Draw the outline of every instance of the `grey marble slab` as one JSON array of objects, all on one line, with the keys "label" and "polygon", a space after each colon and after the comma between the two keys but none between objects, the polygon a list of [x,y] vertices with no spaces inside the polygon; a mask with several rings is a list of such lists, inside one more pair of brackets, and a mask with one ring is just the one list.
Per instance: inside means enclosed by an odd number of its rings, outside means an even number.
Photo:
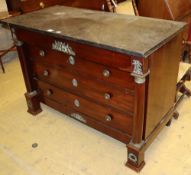
[{"label": "grey marble slab", "polygon": [[124,15],[115,14],[106,12],[101,12],[95,11],[62,6],[56,6],[48,8],[1,21],[19,27],[26,28],[33,31],[37,31],[53,36],[68,39],[82,43],[104,48],[115,51],[140,57],[147,57],[175,36],[179,32],[183,29],[186,24],[181,22],[170,21],[157,19]]}]

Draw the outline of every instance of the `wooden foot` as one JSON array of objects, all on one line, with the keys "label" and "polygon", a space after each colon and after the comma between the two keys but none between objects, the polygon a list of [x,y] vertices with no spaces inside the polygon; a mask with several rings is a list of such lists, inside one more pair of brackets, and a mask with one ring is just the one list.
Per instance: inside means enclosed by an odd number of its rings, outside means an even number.
[{"label": "wooden foot", "polygon": [[167,123],[166,126],[169,127],[171,126],[172,120],[171,118]]},{"label": "wooden foot", "polygon": [[179,92],[189,97],[191,96],[191,90],[186,87],[185,82],[187,81],[191,81],[191,67],[190,67],[179,82],[178,81],[176,88],[177,86],[177,94]]},{"label": "wooden foot", "polygon": [[177,120],[179,118],[179,114],[176,110],[173,114],[173,118]]},{"label": "wooden foot", "polygon": [[34,91],[30,93],[25,93],[25,95],[28,107],[28,111],[26,111],[33,115],[35,115],[39,114],[42,110],[40,104],[40,94],[36,91]]},{"label": "wooden foot", "polygon": [[142,151],[138,149],[134,146],[132,145],[134,144],[129,144],[131,145],[127,145],[128,151],[128,159],[126,165],[128,167],[137,172],[140,172],[144,166],[145,165],[144,156],[144,151]]},{"label": "wooden foot", "polygon": [[[186,75],[187,73],[188,81],[191,81],[191,67],[188,69],[188,71],[187,71]],[[191,60],[190,60],[191,61]],[[191,63],[191,62],[190,63]]]},{"label": "wooden foot", "polygon": [[191,95],[191,90],[189,89],[184,85],[183,84],[179,91],[183,94],[184,94],[188,97],[190,97]]},{"label": "wooden foot", "polygon": [[187,81],[191,81],[191,66],[186,72],[182,78],[181,80],[185,81],[183,82]]}]

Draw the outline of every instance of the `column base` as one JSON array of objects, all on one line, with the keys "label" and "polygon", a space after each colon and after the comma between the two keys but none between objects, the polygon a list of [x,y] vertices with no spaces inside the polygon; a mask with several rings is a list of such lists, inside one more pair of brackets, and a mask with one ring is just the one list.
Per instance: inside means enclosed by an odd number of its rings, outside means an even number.
[{"label": "column base", "polygon": [[40,93],[36,91],[32,91],[34,92],[26,93],[25,92],[25,96],[27,103],[28,108],[27,112],[35,116],[36,115],[40,113],[41,111],[42,113],[42,110],[40,104]]},{"label": "column base", "polygon": [[139,149],[136,145],[135,145],[131,143],[128,146],[127,144],[128,152],[128,159],[126,165],[128,167],[137,172],[140,172],[144,166],[145,165],[144,156],[144,152],[141,148],[141,144]]},{"label": "column base", "polygon": [[138,166],[133,165],[128,162],[126,164],[127,167],[137,172],[140,172],[143,168],[145,165],[145,161],[144,161]]}]

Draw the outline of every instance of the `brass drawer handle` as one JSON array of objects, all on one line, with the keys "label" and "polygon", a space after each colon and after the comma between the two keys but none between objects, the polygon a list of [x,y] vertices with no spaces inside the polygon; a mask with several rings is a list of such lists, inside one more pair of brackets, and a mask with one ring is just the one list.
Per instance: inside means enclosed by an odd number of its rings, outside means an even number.
[{"label": "brass drawer handle", "polygon": [[69,59],[69,63],[72,65],[76,64],[75,63],[75,58],[72,56],[70,56]]},{"label": "brass drawer handle", "polygon": [[111,74],[109,70],[105,69],[103,72],[103,76],[106,77],[110,77]]},{"label": "brass drawer handle", "polygon": [[112,121],[112,116],[111,115],[107,115],[105,118],[106,121],[108,122]]},{"label": "brass drawer handle", "polygon": [[111,98],[111,94],[107,93],[105,93],[104,96],[105,100],[110,100]]},{"label": "brass drawer handle", "polygon": [[42,9],[43,8],[45,7],[45,4],[42,2],[40,2],[39,5]]},{"label": "brass drawer handle", "polygon": [[74,101],[74,105],[79,108],[80,106],[80,101],[76,99]]},{"label": "brass drawer handle", "polygon": [[45,56],[45,51],[41,50],[40,49],[39,54],[42,58],[43,57]]},{"label": "brass drawer handle", "polygon": [[45,70],[43,73],[43,74],[45,77],[49,76],[49,74],[48,70]]},{"label": "brass drawer handle", "polygon": [[48,89],[50,90],[47,90],[46,94],[47,96],[51,96],[53,94],[52,90]]}]

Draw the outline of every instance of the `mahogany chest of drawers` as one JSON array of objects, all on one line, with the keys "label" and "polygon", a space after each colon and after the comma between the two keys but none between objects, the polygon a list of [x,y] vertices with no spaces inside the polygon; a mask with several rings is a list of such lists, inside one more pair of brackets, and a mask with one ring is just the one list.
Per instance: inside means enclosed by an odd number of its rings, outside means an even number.
[{"label": "mahogany chest of drawers", "polygon": [[186,24],[176,22],[113,14],[73,8],[61,6],[55,6],[35,12],[2,21],[10,25],[17,47],[27,91],[25,94],[28,106],[28,112],[35,115],[42,111],[39,103],[43,103],[63,113],[121,141],[128,145],[128,157],[127,166],[139,172],[144,165],[144,153],[146,149],[164,126],[171,120],[174,110],[174,102],[176,91],[176,85],[179,63],[181,31]]}]

